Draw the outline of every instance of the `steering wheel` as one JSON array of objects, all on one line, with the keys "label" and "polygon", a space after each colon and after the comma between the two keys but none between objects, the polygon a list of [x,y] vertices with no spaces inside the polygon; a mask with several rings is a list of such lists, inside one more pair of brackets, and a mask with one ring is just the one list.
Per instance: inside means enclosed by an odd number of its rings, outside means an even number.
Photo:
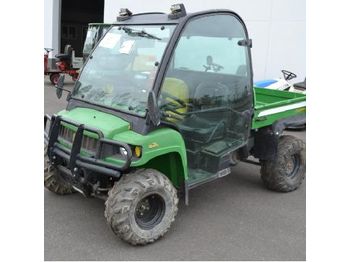
[{"label": "steering wheel", "polygon": [[297,75],[289,71],[285,70],[281,70],[283,74],[285,80],[287,80],[287,81],[297,77]]}]

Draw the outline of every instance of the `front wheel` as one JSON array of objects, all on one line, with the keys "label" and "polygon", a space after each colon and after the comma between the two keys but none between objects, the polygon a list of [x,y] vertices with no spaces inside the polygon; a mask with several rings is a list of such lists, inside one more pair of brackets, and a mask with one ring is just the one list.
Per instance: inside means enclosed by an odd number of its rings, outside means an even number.
[{"label": "front wheel", "polygon": [[283,136],[279,139],[277,156],[275,160],[267,160],[261,161],[261,177],[266,187],[272,190],[282,192],[289,192],[297,189],[302,183],[304,179],[306,170],[305,148],[305,144],[303,141],[292,136],[287,135]]},{"label": "front wheel", "polygon": [[158,171],[151,169],[141,169],[131,173],[124,175],[114,186],[108,193],[108,198],[106,202],[105,216],[109,225],[115,234],[125,241],[133,245],[144,245],[153,242],[161,237],[167,232],[175,218],[177,211],[178,199],[175,188],[167,177]]},{"label": "front wheel", "polygon": [[71,194],[75,192],[71,185],[65,181],[60,177],[59,172],[56,168],[49,163],[48,156],[46,155],[46,151],[47,147],[45,145],[44,150],[44,187],[50,191],[59,195],[62,195]]},{"label": "front wheel", "polygon": [[58,73],[53,73],[51,74],[50,75],[50,80],[53,85],[57,85],[59,77],[60,77],[60,74]]}]

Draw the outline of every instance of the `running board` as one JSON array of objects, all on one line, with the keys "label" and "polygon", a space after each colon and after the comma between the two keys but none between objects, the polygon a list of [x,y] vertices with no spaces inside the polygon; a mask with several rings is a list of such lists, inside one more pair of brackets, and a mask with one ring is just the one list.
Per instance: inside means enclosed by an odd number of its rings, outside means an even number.
[{"label": "running board", "polygon": [[245,160],[241,160],[241,162],[243,162],[255,165],[260,166],[261,166],[261,163],[253,160],[247,160],[249,159]]},{"label": "running board", "polygon": [[198,179],[194,179],[190,182],[189,180],[185,181],[185,205],[188,206],[189,204],[189,190],[210,182],[214,181],[218,179],[226,176],[230,174],[231,172],[231,167],[229,167],[224,169],[223,169],[218,172],[206,177],[203,177]]}]

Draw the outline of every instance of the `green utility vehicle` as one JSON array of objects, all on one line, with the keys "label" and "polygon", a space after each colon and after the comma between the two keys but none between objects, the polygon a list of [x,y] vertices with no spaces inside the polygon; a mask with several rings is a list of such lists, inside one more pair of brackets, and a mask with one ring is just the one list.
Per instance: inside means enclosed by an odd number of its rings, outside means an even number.
[{"label": "green utility vehicle", "polygon": [[185,203],[189,204],[189,193],[191,189],[230,174],[232,166],[242,161],[261,165],[261,179],[269,189],[282,192],[293,191],[299,187],[305,176],[305,147],[302,141],[288,135],[283,135],[283,131],[290,123],[294,124],[305,117],[306,97],[302,94],[266,89],[253,88],[252,78],[251,44],[244,21],[235,13],[228,10],[213,10],[187,14],[183,4],[172,6],[170,14],[158,13],[133,14],[127,9],[121,11],[117,19],[89,56],[72,91],[63,89],[63,75],[57,86],[57,97],[61,97],[64,90],[68,92],[66,109],[52,116],[46,115],[44,123],[46,152],[46,162],[44,184],[47,189],[58,194],[67,194],[79,192],[87,197],[91,196],[105,199],[105,216],[114,233],[132,245],[142,245],[153,242],[165,234],[174,220],[178,209],[178,196],[183,196]]}]

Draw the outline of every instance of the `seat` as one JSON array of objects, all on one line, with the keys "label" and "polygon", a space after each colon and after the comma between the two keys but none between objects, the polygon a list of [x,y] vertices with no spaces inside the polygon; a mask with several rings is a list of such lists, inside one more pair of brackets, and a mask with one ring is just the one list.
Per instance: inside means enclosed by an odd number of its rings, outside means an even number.
[{"label": "seat", "polygon": [[62,61],[68,61],[70,58],[71,57],[67,54],[59,54],[55,55],[55,57]]},{"label": "seat", "polygon": [[72,59],[72,55],[73,47],[72,49],[71,45],[66,45],[64,51],[64,53],[62,54],[58,54],[54,56],[59,59],[61,61],[65,61],[69,63],[70,64]]},{"label": "seat", "polygon": [[[173,96],[184,102],[187,106],[183,107],[174,110],[180,114],[177,114],[170,111],[165,112],[169,115],[175,116],[177,118],[172,118],[170,117],[166,118],[167,121],[172,122],[176,122],[180,121],[177,119],[182,118],[181,115],[182,114],[187,113],[188,109],[187,103],[188,105],[189,99],[189,92],[188,87],[185,82],[181,80],[176,78],[166,77],[163,84],[162,89],[165,92]],[[179,104],[171,98],[166,96],[165,101],[168,103],[172,103]]]},{"label": "seat", "polygon": [[179,126],[181,133],[188,139],[197,141],[203,143],[208,143],[213,140],[222,137],[224,133],[225,123],[224,121],[216,122],[212,122],[193,114],[184,120]]},{"label": "seat", "polygon": [[296,90],[305,91],[306,89],[306,77],[303,82],[300,82],[296,83],[293,85]]},{"label": "seat", "polygon": [[[227,106],[229,93],[229,90],[226,86],[219,83],[209,82],[199,84],[195,90],[193,98],[193,105],[192,111],[197,112],[189,115],[179,126],[181,132],[187,139],[194,140],[203,143],[208,143],[213,140],[218,139],[224,136],[227,116],[222,112],[205,112],[206,109],[208,109]],[[204,110],[204,112],[200,112]]]}]

